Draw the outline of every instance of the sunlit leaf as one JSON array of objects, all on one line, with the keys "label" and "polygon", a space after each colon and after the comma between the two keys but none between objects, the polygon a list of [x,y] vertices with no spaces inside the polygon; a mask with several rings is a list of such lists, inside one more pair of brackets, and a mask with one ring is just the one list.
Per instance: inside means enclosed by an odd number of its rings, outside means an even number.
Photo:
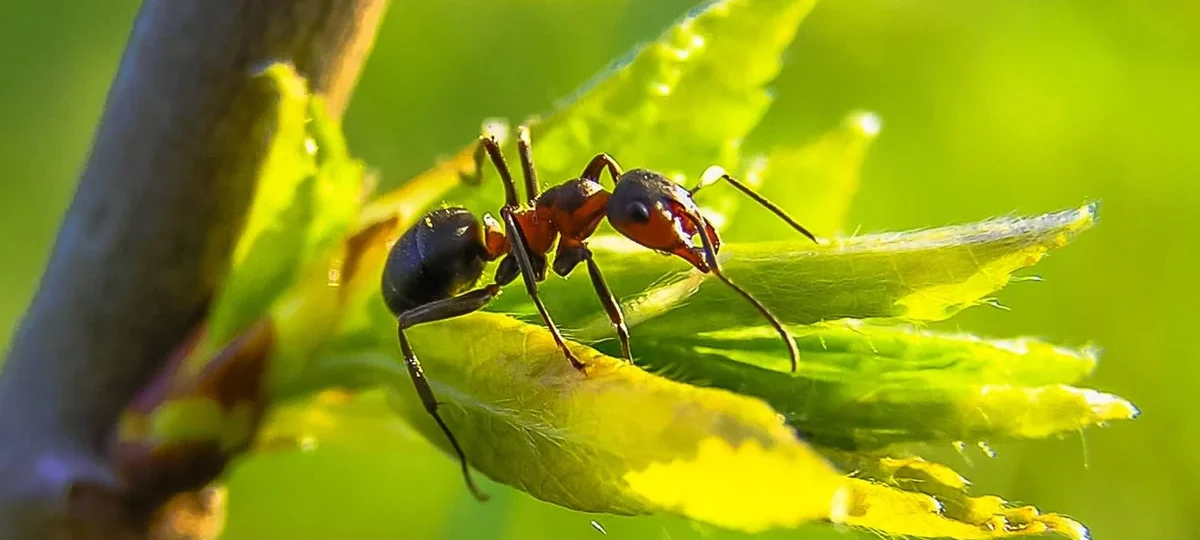
[{"label": "sunlit leaf", "polygon": [[[571,345],[589,366],[585,374],[572,369],[533,313],[529,298],[517,284],[484,312],[407,330],[448,423],[479,473],[544,500],[577,510],[623,514],[672,513],[728,529],[753,532],[825,520],[893,535],[987,539],[1052,531],[1076,539],[1087,532],[1073,520],[966,493],[966,481],[948,468],[914,459],[875,455],[894,443],[972,441],[1046,437],[1137,414],[1132,404],[1116,396],[1073,386],[1097,364],[1094,351],[1059,348],[1034,339],[1000,341],[937,333],[895,324],[941,320],[988,299],[1014,276],[1095,223],[1095,205],[1027,218],[1012,217],[928,230],[836,238],[858,186],[859,168],[880,121],[868,113],[851,113],[840,128],[805,146],[778,146],[759,161],[746,164],[740,146],[771,103],[765,91],[812,0],[722,0],[697,10],[534,125],[534,151],[544,185],[573,177],[598,152],[612,153],[626,168],[651,167],[683,182],[715,164],[736,172],[817,232],[835,239],[823,245],[811,245],[720,183],[701,193],[699,203],[726,234],[721,255],[726,272],[765,302],[793,330],[803,355],[799,371],[792,374],[783,346],[757,312],[728,289],[683,265],[602,232],[590,243],[632,326],[637,367],[612,358],[612,330],[583,272],[566,280],[553,277],[541,286],[542,297],[569,336],[600,348]],[[360,210],[364,171],[294,72],[277,65],[265,77],[281,90],[279,125],[247,229],[210,322],[212,339],[232,337],[263,315],[273,336],[267,385],[277,410],[259,439],[260,451],[328,442],[367,448],[383,438],[379,398],[425,438],[449,453],[448,441],[418,400],[396,343],[396,320],[383,304],[378,282],[390,242],[441,200],[493,212],[503,199],[494,173],[472,186],[474,145]],[[136,419],[182,438],[217,439],[222,448],[241,448],[253,423],[201,400],[179,400]],[[358,419],[352,415],[363,397],[377,399]]]},{"label": "sunlit leaf", "polygon": [[[480,313],[408,330],[447,420],[477,468],[495,480],[516,486],[535,496],[574,509],[619,513],[676,512],[698,520],[748,530],[790,525],[831,516],[841,481],[835,471],[788,428],[777,413],[760,401],[719,390],[705,389],[669,381],[582,347],[576,349],[589,367],[585,376],[572,368],[543,329],[499,315]],[[337,341],[305,367],[302,378],[278,382],[272,391],[278,399],[299,398],[327,387],[383,387],[392,390],[397,410],[431,441],[445,449],[448,443],[417,399],[395,343],[395,322],[378,293],[378,272],[388,245],[375,241],[362,246],[356,261],[362,270],[349,275],[341,288],[348,309]],[[682,493],[675,491],[686,475],[696,473],[717,480],[730,473],[746,482],[759,482],[765,493],[777,493],[801,482],[809,487],[804,498],[785,505],[712,492],[716,484]],[[737,514],[716,513],[715,503],[746,506]],[[300,439],[318,437],[320,433],[297,434]]]},{"label": "sunlit leaf", "polygon": [[[749,532],[830,517],[842,482],[839,475],[786,427],[779,416],[762,402],[734,394],[676,383],[582,348],[576,350],[589,365],[586,376],[573,369],[543,330],[499,315],[481,313],[412,329],[410,335],[442,405],[440,409],[477,469],[497,481],[513,485],[539,498],[578,510],[628,514],[669,511],[702,521]],[[420,404],[401,364],[392,335],[395,323],[380,302],[370,326],[348,334],[342,346],[314,366],[323,381],[355,384],[368,374],[374,383],[393,387],[399,412],[435,444],[447,449],[447,442]],[[752,492],[733,490],[735,486],[754,486]],[[805,486],[802,494],[791,492],[798,485]]]},{"label": "sunlit leaf", "polygon": [[916,458],[895,458],[844,454],[839,461],[857,477],[850,482],[851,500],[842,522],[851,526],[869,529],[881,534],[913,537],[977,539],[1054,535],[1074,540],[1086,540],[1089,532],[1083,525],[1069,518],[1055,514],[1042,514],[1035,507],[1015,505],[995,496],[973,496],[968,493],[969,483],[948,467]]},{"label": "sunlit leaf", "polygon": [[[276,367],[295,368],[295,362],[279,362],[290,352],[310,348],[320,332],[292,333],[274,324],[281,301],[302,291],[334,291],[328,275],[332,256],[355,216],[363,196],[362,165],[350,158],[339,127],[325,115],[321,99],[310,96],[304,80],[287,64],[273,64],[253,77],[276,96],[271,146],[259,172],[253,202],[227,276],[215,299],[212,315],[172,352],[155,378],[140,391],[118,422],[111,459],[128,484],[150,498],[156,490],[186,490],[200,488],[224,463],[248,447],[269,404],[268,381]],[[304,294],[309,305],[322,294]],[[314,267],[322,279],[308,279]]]},{"label": "sunlit leaf", "polygon": [[1094,351],[1061,348],[1033,339],[990,341],[967,335],[949,335],[902,327],[882,326],[846,321],[794,328],[802,359],[797,374],[791,374],[789,361],[775,331],[765,326],[667,337],[648,337],[639,342],[639,364],[674,380],[727,389],[765,399],[811,442],[840,448],[876,448],[899,442],[990,441],[1039,438],[1136,416],[1138,410],[1127,401],[1108,394],[1066,386],[1087,376],[1097,363]]},{"label": "sunlit leaf", "polygon": [[[858,191],[860,170],[870,145],[881,129],[881,120],[877,115],[867,112],[855,112],[846,116],[840,125],[813,142],[799,146],[780,146],[773,149],[758,162],[751,165],[744,179],[762,195],[785,210],[808,229],[821,237],[831,237],[842,232],[851,203]],[[733,216],[729,216],[722,228],[722,235],[727,241],[738,242],[777,240],[794,234],[784,223],[768,212],[746,205]]]},{"label": "sunlit leaf", "polygon": [[[917,231],[856,236],[833,241],[820,247],[799,236],[796,240],[728,245],[721,252],[726,273],[764,301],[787,324],[804,324],[843,318],[890,318],[919,321],[941,320],[975,304],[1009,283],[1013,272],[1039,262],[1050,250],[1064,246],[1077,234],[1090,228],[1096,222],[1096,205],[1025,218],[1009,217],[969,224]],[[596,257],[618,296],[628,299],[626,314],[638,324],[632,331],[635,336],[682,335],[761,323],[761,315],[717,280],[703,280],[683,262],[643,250],[618,251],[598,248]],[[546,304],[566,328],[582,328],[579,339],[607,338],[606,323],[586,275],[574,275],[567,279],[551,278],[542,288]],[[490,310],[534,316],[531,306],[518,294],[500,298]],[[667,282],[665,290],[653,286]]]},{"label": "sunlit leaf", "polygon": [[[735,171],[740,163],[739,144],[759,122],[772,100],[764,87],[779,73],[781,54],[791,42],[800,23],[813,6],[815,0],[720,0],[698,8],[651,43],[638,47],[631,56],[602,73],[532,128],[535,157],[542,184],[555,184],[578,176],[590,158],[603,151],[613,155],[625,168],[651,167],[678,179],[697,178],[709,165],[720,165]],[[488,170],[482,188],[463,187],[454,191],[446,200],[479,212],[494,211],[504,200],[497,177]],[[731,208],[736,199],[715,197],[708,200],[719,209]]]},{"label": "sunlit leaf", "polygon": [[310,97],[305,80],[288,64],[273,64],[256,76],[265,84],[271,85],[278,94],[272,144],[261,169],[247,223],[234,252],[233,266],[215,302],[204,349],[222,345],[267,311],[271,304],[291,286],[298,273],[342,238],[355,216],[364,193],[362,164],[350,158],[339,127],[326,116],[320,99]]}]

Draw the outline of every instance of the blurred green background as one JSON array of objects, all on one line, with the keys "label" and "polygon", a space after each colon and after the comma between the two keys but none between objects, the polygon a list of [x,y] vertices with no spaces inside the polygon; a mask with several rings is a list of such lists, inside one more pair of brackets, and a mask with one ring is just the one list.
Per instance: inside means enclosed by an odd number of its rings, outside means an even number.
[{"label": "blurred green background", "polygon": [[[1107,351],[1090,386],[1129,397],[1144,410],[1140,420],[1059,440],[997,445],[998,458],[949,461],[976,481],[976,493],[995,492],[1080,518],[1098,539],[1200,539],[1200,524],[1189,516],[1200,498],[1200,427],[1191,393],[1200,379],[1191,309],[1200,299],[1187,280],[1198,260],[1191,246],[1200,230],[1189,216],[1200,201],[1200,146],[1194,133],[1200,118],[1200,3],[1194,0],[1126,1],[835,0],[819,4],[802,28],[776,89],[777,102],[755,138],[804,141],[835,125],[848,110],[863,108],[879,112],[885,128],[870,152],[851,222],[866,231],[942,225],[1012,212],[1030,213],[1075,206],[1087,199],[1102,199],[1102,225],[1036,268],[1046,284],[1015,284],[999,296],[1012,312],[976,307],[944,325],[994,336],[1033,334],[1073,346],[1094,341]],[[543,111],[637,42],[651,38],[696,2],[687,0],[444,0],[440,2],[393,2],[345,123],[353,149],[395,183],[421,170],[474,136],[483,117],[520,118]],[[492,484],[493,502],[478,506],[462,488],[454,463],[400,428],[387,447],[354,453],[327,448],[255,459],[233,471],[227,538],[601,538],[591,519],[620,539],[733,538],[674,519],[591,516],[562,510]],[[40,3],[8,3],[0,20],[0,61],[5,67],[0,92],[0,155],[7,171],[0,183],[0,340],[3,345],[31,297],[80,168],[138,4],[136,0],[47,0]],[[769,535],[774,538],[852,537],[854,532],[809,530]]]}]

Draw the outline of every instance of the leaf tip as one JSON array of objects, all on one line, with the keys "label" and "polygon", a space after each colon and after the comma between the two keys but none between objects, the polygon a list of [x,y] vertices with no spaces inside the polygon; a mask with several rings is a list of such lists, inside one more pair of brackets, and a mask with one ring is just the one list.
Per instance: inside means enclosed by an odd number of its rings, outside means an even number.
[{"label": "leaf tip", "polygon": [[1089,201],[1077,210],[1077,216],[1069,228],[1073,231],[1082,231],[1095,225],[1099,219],[1099,213],[1100,201]]},{"label": "leaf tip", "polygon": [[1116,395],[1093,391],[1088,391],[1088,400],[1092,405],[1093,415],[1101,422],[1109,420],[1132,420],[1138,418],[1142,412],[1131,402]]},{"label": "leaf tip", "polygon": [[262,79],[272,84],[276,92],[283,96],[288,98],[307,97],[309,93],[306,80],[290,62],[271,60],[255,66],[251,71],[251,76],[256,79]]}]

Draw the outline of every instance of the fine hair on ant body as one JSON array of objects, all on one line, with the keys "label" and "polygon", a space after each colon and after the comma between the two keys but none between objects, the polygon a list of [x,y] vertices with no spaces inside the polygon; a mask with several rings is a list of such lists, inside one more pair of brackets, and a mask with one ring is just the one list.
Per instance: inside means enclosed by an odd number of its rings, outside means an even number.
[{"label": "fine hair on ant body", "polygon": [[[537,285],[546,277],[547,255],[558,240],[552,270],[563,277],[585,262],[593,287],[618,336],[625,360],[632,362],[628,330],[621,311],[586,243],[605,217],[620,234],[649,249],[682,258],[703,274],[712,274],[753,305],[787,344],[793,373],[797,369],[799,353],[794,340],[781,322],[758,300],[725,276],[716,258],[721,245],[716,229],[701,215],[693,195],[717,180],[703,181],[690,191],[660,174],[644,169],[623,170],[609,154],[599,153],[587,164],[580,176],[539,192],[528,129],[520,126],[517,143],[527,198],[523,206],[507,163],[495,137],[481,137],[476,155],[476,176],[482,173],[483,155],[487,155],[498,172],[505,188],[505,204],[500,210],[500,222],[486,213],[481,220],[462,207],[434,209],[407,231],[391,247],[382,276],[382,293],[389,310],[397,317],[399,342],[408,371],[426,411],[433,417],[457,454],[465,481],[477,500],[487,500],[472,479],[464,452],[437,411],[438,403],[404,331],[414,325],[453,318],[480,310],[501,293],[501,288],[521,276],[527,291],[556,344],[573,367],[583,372],[587,366],[572,353],[539,297]],[[817,238],[778,207],[726,173],[720,177],[815,242]],[[487,264],[502,257],[492,283],[475,289]],[[615,184],[612,193],[606,191],[598,181],[606,170]]]}]

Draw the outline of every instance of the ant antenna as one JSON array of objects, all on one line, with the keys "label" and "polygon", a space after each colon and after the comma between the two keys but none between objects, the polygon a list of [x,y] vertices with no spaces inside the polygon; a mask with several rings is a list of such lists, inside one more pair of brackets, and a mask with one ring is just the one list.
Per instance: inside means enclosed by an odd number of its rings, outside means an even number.
[{"label": "ant antenna", "polygon": [[767,307],[755,298],[747,291],[736,284],[723,273],[719,266],[713,244],[705,232],[707,228],[706,220],[701,216],[689,216],[695,223],[698,228],[698,234],[701,240],[709,268],[719,279],[749,302],[765,317],[787,345],[789,353],[792,373],[796,373],[798,369],[799,357],[799,352],[794,340],[781,321],[769,311]]},{"label": "ant antenna", "polygon": [[[788,215],[784,210],[753,190],[749,187],[733,178],[720,167],[713,166],[706,170],[697,186],[689,191],[693,196],[703,188],[712,185],[718,180],[724,180],[756,202],[779,217],[794,229],[816,243],[820,243],[816,236]],[[713,175],[717,171],[721,172],[720,176]]]},{"label": "ant antenna", "polygon": [[518,138],[517,143],[518,151],[522,165],[526,190],[530,201],[537,199],[539,195],[539,186],[536,172],[533,161],[529,128],[524,123],[517,128]]}]

